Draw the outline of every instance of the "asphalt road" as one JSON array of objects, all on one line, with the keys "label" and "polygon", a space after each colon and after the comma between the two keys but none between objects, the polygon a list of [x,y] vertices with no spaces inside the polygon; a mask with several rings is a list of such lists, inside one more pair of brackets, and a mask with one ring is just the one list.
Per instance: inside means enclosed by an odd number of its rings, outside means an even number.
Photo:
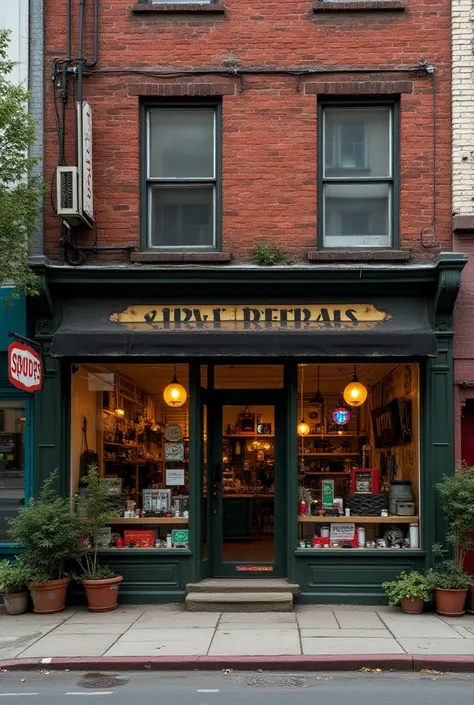
[{"label": "asphalt road", "polygon": [[378,673],[330,674],[306,674],[217,672],[209,673],[194,672],[172,673],[148,672],[91,674],[68,672],[25,672],[0,673],[0,704],[33,705],[71,705],[85,701],[89,705],[130,705],[135,702],[144,705],[246,705],[339,705],[343,703],[353,705],[399,705],[403,702],[419,705],[447,705],[450,701],[460,705],[474,705],[474,677],[469,675],[427,673],[411,674]]}]

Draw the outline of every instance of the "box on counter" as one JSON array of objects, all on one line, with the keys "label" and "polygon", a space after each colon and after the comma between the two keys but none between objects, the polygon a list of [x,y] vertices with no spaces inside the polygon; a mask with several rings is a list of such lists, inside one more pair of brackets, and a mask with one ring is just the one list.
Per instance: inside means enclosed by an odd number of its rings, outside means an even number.
[{"label": "box on counter", "polygon": [[130,543],[134,543],[137,548],[151,548],[155,546],[155,530],[124,530],[124,537],[123,541],[125,546],[129,546]]}]

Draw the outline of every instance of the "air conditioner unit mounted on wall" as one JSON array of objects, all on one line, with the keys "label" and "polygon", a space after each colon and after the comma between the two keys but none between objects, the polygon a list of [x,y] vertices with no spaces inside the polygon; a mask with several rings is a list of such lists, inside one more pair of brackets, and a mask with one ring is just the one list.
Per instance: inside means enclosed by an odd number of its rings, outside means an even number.
[{"label": "air conditioner unit mounted on wall", "polygon": [[77,166],[57,166],[57,214],[72,227],[92,227],[94,222],[93,211],[92,148],[92,113],[89,104],[83,103],[81,108],[77,103],[77,112],[79,156],[79,162]]}]

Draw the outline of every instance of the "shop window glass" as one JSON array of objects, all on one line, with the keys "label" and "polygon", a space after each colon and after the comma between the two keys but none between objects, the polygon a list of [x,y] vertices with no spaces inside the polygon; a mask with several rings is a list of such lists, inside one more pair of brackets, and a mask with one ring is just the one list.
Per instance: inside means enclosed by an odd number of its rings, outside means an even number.
[{"label": "shop window glass", "polygon": [[393,219],[394,191],[393,106],[342,106],[329,105],[323,107],[323,113],[321,144],[323,159],[321,173],[323,246],[328,248],[349,247],[372,248],[392,246],[394,226]]},{"label": "shop window glass", "polygon": [[23,401],[8,401],[0,399],[0,542],[9,542],[8,521],[16,515],[20,507],[24,505],[26,493],[25,472],[25,428],[26,424],[25,405]]},{"label": "shop window glass", "polygon": [[[102,549],[130,548],[183,550],[189,547],[189,382],[187,365],[111,365],[106,366],[90,365],[78,365],[72,381],[71,441],[72,493],[87,491],[83,478],[89,463],[96,462],[103,481],[109,484],[111,498],[117,508],[117,517],[104,533]],[[175,392],[165,391],[171,383]]]},{"label": "shop window glass", "polygon": [[419,408],[419,367],[411,362],[396,365],[363,363],[357,366],[357,376],[368,392],[366,401],[359,407],[351,407],[344,398],[344,389],[352,380],[355,366],[348,364],[300,365],[298,380],[298,426],[296,430],[298,451],[298,550],[312,551],[325,547],[340,550],[350,549],[380,551],[384,549],[420,549]]},{"label": "shop window glass", "polygon": [[217,245],[217,205],[219,184],[216,130],[217,108],[212,106],[198,107],[190,104],[177,107],[150,107],[147,111],[147,138],[146,197],[148,201],[148,248],[167,248],[188,250],[215,249]]}]

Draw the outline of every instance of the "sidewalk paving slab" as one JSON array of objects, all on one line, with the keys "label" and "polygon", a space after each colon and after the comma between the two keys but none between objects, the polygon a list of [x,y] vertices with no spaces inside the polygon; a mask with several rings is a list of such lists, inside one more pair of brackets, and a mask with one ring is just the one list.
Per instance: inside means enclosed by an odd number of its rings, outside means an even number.
[{"label": "sidewalk paving slab", "polygon": [[296,630],[285,630],[283,625],[277,636],[273,630],[260,630],[257,625],[255,631],[233,629],[228,632],[217,630],[209,650],[209,655],[230,655],[234,656],[245,655],[301,655],[301,648],[299,635]]},{"label": "sidewalk paving slab", "polygon": [[76,634],[73,636],[69,634],[56,635],[53,633],[39,640],[28,648],[24,649],[22,653],[22,658],[36,657],[43,658],[57,656],[101,656],[117,639],[117,634]]},{"label": "sidewalk paving slab", "polygon": [[302,638],[308,637],[319,638],[345,638],[349,639],[356,638],[393,638],[389,631],[383,627],[379,629],[311,629],[300,628],[300,633]]},{"label": "sidewalk paving slab", "polygon": [[360,638],[355,636],[351,638],[302,638],[302,642],[303,654],[311,655],[322,654],[330,655],[335,654],[340,655],[344,654],[348,655],[361,654],[391,654],[404,653],[403,649],[394,638]]},{"label": "sidewalk paving slab", "polygon": [[359,629],[363,628],[372,629],[383,628],[384,626],[378,614],[374,612],[353,611],[353,612],[336,609],[334,612],[336,619],[341,629]]},{"label": "sidewalk paving slab", "polygon": [[300,628],[312,628],[335,629],[339,629],[339,625],[333,612],[331,611],[326,611],[317,610],[313,611],[307,611],[297,612],[297,621]]},{"label": "sidewalk paving slab", "polygon": [[468,655],[472,654],[474,657],[474,640],[470,639],[443,639],[416,637],[403,637],[398,639],[399,644],[403,647],[406,652],[410,654],[438,655],[442,654],[447,655],[463,654]]}]

